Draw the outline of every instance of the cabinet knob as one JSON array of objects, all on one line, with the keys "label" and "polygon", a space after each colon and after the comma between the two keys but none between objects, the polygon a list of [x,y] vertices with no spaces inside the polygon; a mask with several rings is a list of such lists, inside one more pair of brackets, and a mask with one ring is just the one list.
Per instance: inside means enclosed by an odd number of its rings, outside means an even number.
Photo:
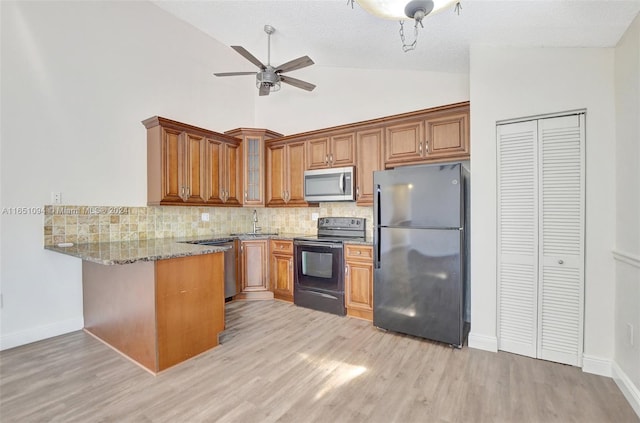
[{"label": "cabinet knob", "polygon": [[564,261],[561,259],[559,259],[558,262],[558,264],[562,264],[560,265],[564,264]]},{"label": "cabinet knob", "polygon": [[357,252],[356,250],[356,255],[361,255],[361,251],[359,249]]}]

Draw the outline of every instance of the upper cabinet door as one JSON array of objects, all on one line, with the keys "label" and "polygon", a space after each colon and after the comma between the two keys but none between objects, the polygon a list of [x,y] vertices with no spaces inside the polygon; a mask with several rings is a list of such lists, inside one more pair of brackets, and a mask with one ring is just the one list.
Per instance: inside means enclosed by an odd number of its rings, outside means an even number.
[{"label": "upper cabinet door", "polygon": [[266,164],[267,184],[266,195],[267,206],[281,206],[285,204],[286,193],[285,180],[285,145],[268,146],[266,154],[267,157]]},{"label": "upper cabinet door", "polygon": [[468,113],[459,113],[431,119],[425,120],[426,136],[424,147],[425,157],[432,159],[439,158],[444,158],[469,153],[469,133]]},{"label": "upper cabinet door", "polygon": [[329,137],[320,137],[322,138],[311,139],[307,140],[308,160],[308,169],[321,169],[330,167],[329,155],[330,147],[330,141]]},{"label": "upper cabinet door", "polygon": [[356,138],[357,142],[356,149],[357,154],[356,159],[356,199],[357,205],[373,205],[373,172],[383,169],[382,156],[382,145],[384,133],[382,128],[378,129],[359,131]]},{"label": "upper cabinet door", "polygon": [[239,169],[240,155],[240,149],[239,145],[229,143],[225,143],[224,148],[224,177],[226,182],[224,186],[224,200],[227,205],[240,205],[241,203],[239,196],[239,192],[241,184],[241,173]]},{"label": "upper cabinet door", "polygon": [[304,199],[304,172],[306,167],[305,152],[306,143],[302,141],[287,144],[286,149],[287,165],[286,167],[288,176],[287,180],[286,199],[289,206],[302,206],[307,205]]},{"label": "upper cabinet door", "polygon": [[316,138],[307,140],[308,160],[308,169],[321,169],[325,168],[351,166],[355,164],[355,155],[356,151],[355,144],[355,133],[352,132],[348,133]]},{"label": "upper cabinet door", "polygon": [[[150,168],[148,178],[161,185],[161,193],[151,193],[152,185],[149,186],[149,201],[153,204],[158,204],[161,202],[174,202],[183,203],[184,182],[183,167],[182,163],[183,159],[183,143],[179,131],[163,128],[157,128],[161,130],[161,151],[157,153],[162,159],[161,175],[151,174]],[[157,148],[149,143],[148,149]]]},{"label": "upper cabinet door", "polygon": [[224,148],[225,144],[219,141],[212,139],[207,139],[205,152],[207,165],[206,172],[206,183],[207,189],[206,202],[212,205],[222,204],[224,195],[223,180],[225,174],[224,171],[224,162],[223,158],[224,154]]},{"label": "upper cabinet door", "polygon": [[424,136],[424,124],[422,120],[418,120],[386,126],[385,142],[385,164],[389,165],[400,164],[413,161],[422,160],[424,148],[423,144]]},{"label": "upper cabinet door", "polygon": [[264,142],[262,138],[258,137],[247,137],[243,140],[244,160],[244,197],[243,204],[247,206],[259,206],[264,205]]},{"label": "upper cabinet door", "polygon": [[356,152],[355,133],[351,132],[351,133],[336,135],[331,137],[331,148],[329,154],[329,162],[331,167],[338,167],[351,166],[355,164]]}]

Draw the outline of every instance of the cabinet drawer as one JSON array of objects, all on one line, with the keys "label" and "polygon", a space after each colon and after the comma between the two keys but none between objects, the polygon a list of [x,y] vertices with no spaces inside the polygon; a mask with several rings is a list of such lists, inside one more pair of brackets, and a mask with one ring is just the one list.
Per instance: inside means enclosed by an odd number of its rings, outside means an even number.
[{"label": "cabinet drawer", "polygon": [[359,245],[355,245],[345,244],[345,259],[350,260],[356,259],[357,260],[365,260],[369,261],[373,260],[373,249],[371,246]]},{"label": "cabinet drawer", "polygon": [[270,249],[272,253],[276,252],[278,253],[293,254],[293,242],[289,240],[270,240]]}]

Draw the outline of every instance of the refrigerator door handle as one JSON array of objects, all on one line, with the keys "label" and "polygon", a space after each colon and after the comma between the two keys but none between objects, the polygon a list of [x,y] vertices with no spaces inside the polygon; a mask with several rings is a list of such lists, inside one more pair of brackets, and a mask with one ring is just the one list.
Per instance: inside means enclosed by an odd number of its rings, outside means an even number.
[{"label": "refrigerator door handle", "polygon": [[381,240],[380,211],[380,185],[375,185],[375,195],[374,202],[376,206],[374,212],[375,213],[374,220],[376,225],[374,233],[374,268],[379,270],[380,266],[380,244]]}]

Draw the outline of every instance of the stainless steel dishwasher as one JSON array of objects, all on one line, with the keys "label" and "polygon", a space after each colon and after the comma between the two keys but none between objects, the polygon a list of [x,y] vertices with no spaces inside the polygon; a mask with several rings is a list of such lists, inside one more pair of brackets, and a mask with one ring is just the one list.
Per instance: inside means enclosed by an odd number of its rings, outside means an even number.
[{"label": "stainless steel dishwasher", "polygon": [[237,294],[236,279],[237,278],[236,271],[236,254],[235,239],[224,239],[210,240],[198,242],[196,243],[200,245],[221,246],[229,246],[230,248],[224,252],[224,294],[225,298],[233,297]]}]

